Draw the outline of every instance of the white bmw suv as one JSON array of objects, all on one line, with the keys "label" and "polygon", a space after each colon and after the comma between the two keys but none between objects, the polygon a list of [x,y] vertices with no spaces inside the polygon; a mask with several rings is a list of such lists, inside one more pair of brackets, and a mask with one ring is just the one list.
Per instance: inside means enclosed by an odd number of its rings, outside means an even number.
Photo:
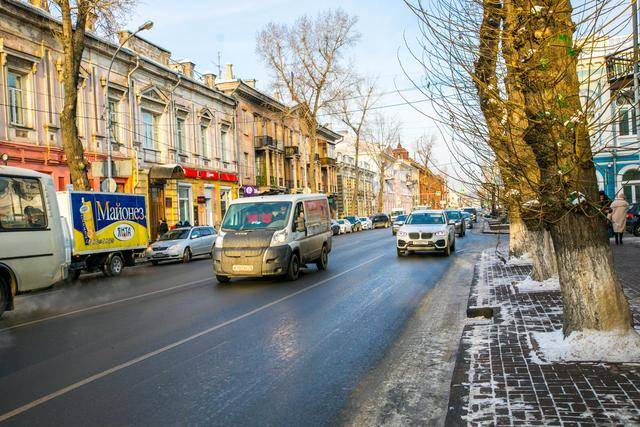
[{"label": "white bmw suv", "polygon": [[455,232],[454,225],[449,223],[443,210],[420,210],[412,212],[406,220],[403,226],[401,226],[396,235],[397,251],[398,256],[403,256],[405,253],[417,251],[438,251],[442,252],[448,257],[455,248]]}]

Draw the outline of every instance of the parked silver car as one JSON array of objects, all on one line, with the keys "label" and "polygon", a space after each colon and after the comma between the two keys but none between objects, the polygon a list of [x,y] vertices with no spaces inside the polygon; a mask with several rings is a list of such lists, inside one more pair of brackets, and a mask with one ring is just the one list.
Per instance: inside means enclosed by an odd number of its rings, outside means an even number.
[{"label": "parked silver car", "polygon": [[180,260],[185,263],[189,262],[193,257],[205,255],[209,257],[212,253],[217,234],[213,227],[203,226],[193,226],[195,227],[179,228],[170,230],[149,246],[146,252],[146,257],[153,265],[157,265],[160,261],[173,260]]}]

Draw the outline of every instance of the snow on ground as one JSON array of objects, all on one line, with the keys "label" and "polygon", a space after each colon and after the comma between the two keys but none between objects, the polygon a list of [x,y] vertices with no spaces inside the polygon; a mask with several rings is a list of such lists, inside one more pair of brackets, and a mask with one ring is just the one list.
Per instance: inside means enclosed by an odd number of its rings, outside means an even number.
[{"label": "snow on ground", "polygon": [[551,332],[531,332],[532,337],[538,347],[536,351],[542,359],[548,362],[584,361],[621,362],[640,362],[640,336],[635,330],[625,331],[604,331],[589,330],[572,332],[565,340],[562,330],[558,330]]},{"label": "snow on ground", "polygon": [[533,262],[532,261],[529,254],[527,253],[526,253],[522,255],[523,256],[510,258],[507,264],[509,266],[518,266],[529,265]]},{"label": "snow on ground", "polygon": [[522,293],[545,292],[560,291],[560,286],[558,277],[553,277],[541,282],[533,280],[531,277],[527,277],[525,280],[518,282],[514,284],[514,288],[518,290],[518,292]]}]

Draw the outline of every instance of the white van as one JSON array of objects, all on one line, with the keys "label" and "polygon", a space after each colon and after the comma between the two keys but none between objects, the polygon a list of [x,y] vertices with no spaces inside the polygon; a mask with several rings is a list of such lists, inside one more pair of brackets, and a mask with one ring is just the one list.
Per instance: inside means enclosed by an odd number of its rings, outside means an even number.
[{"label": "white van", "polygon": [[0,166],[0,316],[4,311],[13,309],[13,298],[17,293],[49,287],[53,284],[66,278],[67,270],[70,261],[69,238],[65,239],[65,229],[61,219],[52,178],[48,175],[26,169]]},{"label": "white van", "polygon": [[227,282],[233,277],[285,276],[290,280],[295,280],[299,277],[300,268],[314,262],[321,271],[327,268],[328,256],[332,246],[332,237],[330,211],[327,197],[321,193],[307,195],[285,195],[252,197],[237,199],[231,202],[222,222],[219,233],[214,246],[213,267],[217,280],[222,283]]}]

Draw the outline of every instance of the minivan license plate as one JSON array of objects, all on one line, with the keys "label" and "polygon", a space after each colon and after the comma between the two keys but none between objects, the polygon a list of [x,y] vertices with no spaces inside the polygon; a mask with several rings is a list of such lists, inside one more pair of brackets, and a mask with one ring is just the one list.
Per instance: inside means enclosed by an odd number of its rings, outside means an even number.
[{"label": "minivan license plate", "polygon": [[233,265],[232,269],[236,272],[248,272],[253,271],[253,265]]}]

